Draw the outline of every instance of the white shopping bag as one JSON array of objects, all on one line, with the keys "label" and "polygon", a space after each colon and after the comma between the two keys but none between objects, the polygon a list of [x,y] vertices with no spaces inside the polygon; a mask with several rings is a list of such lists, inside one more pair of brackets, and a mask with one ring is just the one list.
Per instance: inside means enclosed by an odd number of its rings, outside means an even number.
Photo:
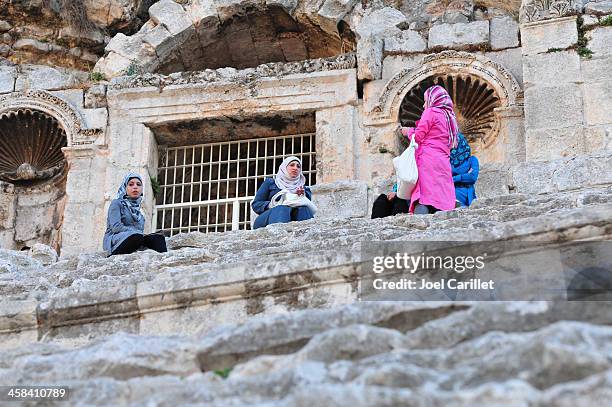
[{"label": "white shopping bag", "polygon": [[416,185],[418,178],[418,170],[416,162],[415,153],[418,146],[413,137],[408,148],[399,156],[394,158],[393,161],[397,178],[397,186],[398,184],[397,195],[399,198],[409,200],[413,190]]}]

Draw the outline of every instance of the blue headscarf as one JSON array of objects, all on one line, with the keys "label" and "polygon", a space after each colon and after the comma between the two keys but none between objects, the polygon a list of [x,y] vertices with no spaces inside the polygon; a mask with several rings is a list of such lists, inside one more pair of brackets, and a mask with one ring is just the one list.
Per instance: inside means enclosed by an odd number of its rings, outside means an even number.
[{"label": "blue headscarf", "polygon": [[[144,183],[141,176],[135,173],[130,172],[124,177],[123,181],[118,190],[116,198],[120,201],[122,205],[126,207],[129,211],[134,221],[138,222],[144,218],[143,214],[140,210],[141,203],[143,198],[144,190]],[[134,178],[139,179],[143,186],[143,191],[140,196],[136,199],[129,198],[127,195],[127,185],[130,179]]]},{"label": "blue headscarf", "polygon": [[464,135],[460,131],[457,136],[458,140],[458,144],[456,148],[451,149],[450,154],[450,162],[453,167],[457,167],[464,163],[470,157],[471,153],[471,149]]}]

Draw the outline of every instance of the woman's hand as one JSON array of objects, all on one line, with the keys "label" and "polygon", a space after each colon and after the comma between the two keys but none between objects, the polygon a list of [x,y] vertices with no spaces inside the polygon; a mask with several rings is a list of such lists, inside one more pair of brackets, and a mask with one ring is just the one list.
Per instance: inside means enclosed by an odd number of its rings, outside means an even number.
[{"label": "woman's hand", "polygon": [[387,194],[387,198],[390,202],[392,200],[396,197],[396,193],[395,192],[391,192]]},{"label": "woman's hand", "polygon": [[403,136],[409,137],[409,136],[413,131],[414,133],[414,128],[412,127],[401,127],[401,132]]},{"label": "woman's hand", "polygon": [[305,192],[304,187],[300,187],[296,190],[296,194],[299,196],[304,195]]}]

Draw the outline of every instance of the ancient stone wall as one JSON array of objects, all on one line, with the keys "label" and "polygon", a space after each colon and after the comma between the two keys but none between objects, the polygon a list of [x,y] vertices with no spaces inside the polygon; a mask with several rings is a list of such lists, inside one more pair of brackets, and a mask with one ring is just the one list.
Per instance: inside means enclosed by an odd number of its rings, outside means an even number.
[{"label": "ancient stone wall", "polygon": [[[102,7],[85,2],[82,12],[105,39],[93,46],[100,56],[93,74],[82,72],[84,65],[52,61],[39,55],[19,60],[53,65],[15,64],[17,52],[0,66],[0,91],[10,96],[4,105],[16,104],[9,99],[37,97],[35,91],[44,89],[57,98],[50,105],[68,103],[77,116],[50,110],[72,124],[69,132],[73,138],[64,152],[68,163],[66,214],[62,241],[73,251],[98,248],[104,229],[105,211],[124,172],[132,169],[156,178],[160,145],[188,145],[208,140],[235,139],[274,134],[256,121],[293,120],[293,128],[307,128],[316,133],[317,177],[323,202],[328,202],[334,214],[366,215],[372,195],[386,190],[393,179],[392,159],[405,147],[396,132],[399,122],[409,126],[420,113],[418,105],[424,88],[437,81],[451,89],[461,124],[482,162],[484,179],[503,173],[497,185],[483,185],[480,196],[517,191],[515,180],[520,162],[578,156],[586,162],[610,149],[610,88],[604,74],[610,68],[609,27],[603,23],[610,12],[605,1],[578,5],[569,0],[548,4],[525,1],[520,12],[518,2],[457,1],[379,2],[297,1],[215,2],[162,0],[149,7],[148,2],[110,1]],[[29,2],[12,5],[0,28],[12,39],[53,42],[71,21],[68,17],[53,31],[22,29],[26,9],[37,15]],[[347,211],[330,197],[339,192],[369,197],[364,206],[354,205]],[[154,212],[152,186],[145,182],[145,212],[149,220]],[[77,219],[92,215],[97,220],[82,230]],[[231,122],[250,123],[237,133]],[[87,178],[85,189],[77,183]],[[307,116],[308,126],[298,124]],[[339,181],[354,182],[339,187]],[[49,20],[41,17],[41,27]]]}]

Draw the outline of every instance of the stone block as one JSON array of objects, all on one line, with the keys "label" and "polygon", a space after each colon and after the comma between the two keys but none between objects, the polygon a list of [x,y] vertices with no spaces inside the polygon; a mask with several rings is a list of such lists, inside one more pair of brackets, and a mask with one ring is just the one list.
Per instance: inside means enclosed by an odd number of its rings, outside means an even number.
[{"label": "stone block", "polygon": [[582,124],[583,118],[583,103],[581,86],[574,84],[566,84],[566,85],[554,87],[539,87],[529,88],[525,90],[525,125],[527,130],[538,129],[551,129],[571,127]]},{"label": "stone block", "polygon": [[409,26],[407,18],[403,13],[396,9],[391,7],[386,7],[379,9],[371,9],[367,10],[355,28],[356,37],[360,40],[370,36],[374,36],[378,38],[385,38],[399,33],[401,28]]},{"label": "stone block", "polygon": [[51,233],[53,226],[52,222],[54,209],[52,206],[30,206],[28,207],[21,207],[17,209],[17,213],[15,225],[15,240],[23,242],[27,242],[31,240],[40,238]]},{"label": "stone block", "polygon": [[184,5],[185,10],[190,17],[192,22],[196,27],[201,24],[205,21],[211,19],[215,19],[219,23],[216,6],[214,1],[202,0],[193,0],[188,3]]},{"label": "stone block", "polygon": [[397,54],[408,53],[416,53],[424,51],[427,46],[425,39],[421,36],[419,32],[410,30],[406,30],[397,35],[390,37],[384,39],[384,51],[387,53]]},{"label": "stone block", "polygon": [[23,300],[19,301],[15,300],[3,299],[0,303],[0,331],[9,331],[19,329],[36,328],[37,324],[37,309],[38,301],[34,300]]},{"label": "stone block", "polygon": [[523,57],[523,70],[524,80],[527,86],[548,87],[553,87],[565,84],[582,82],[581,67],[580,56],[573,50],[552,52],[534,55],[527,55]]},{"label": "stone block", "polygon": [[363,92],[363,110],[366,112],[370,112],[374,107],[378,103],[380,95],[386,83],[386,80],[377,80],[364,83]]},{"label": "stone block", "polygon": [[441,24],[432,26],[429,31],[428,48],[438,47],[458,49],[485,44],[489,43],[489,21],[475,21],[477,22],[450,24]]},{"label": "stone block", "polygon": [[357,50],[356,54],[357,62],[357,73],[358,79],[365,80],[373,80],[380,79],[382,75],[383,40],[372,36],[361,40],[357,44]]},{"label": "stone block", "polygon": [[519,25],[512,17],[506,16],[508,17],[494,18],[490,21],[490,43],[493,50],[518,47],[519,45]]},{"label": "stone block", "polygon": [[0,229],[11,229],[14,227],[15,215],[15,207],[16,195],[10,193],[6,193],[0,192]]},{"label": "stone block", "polygon": [[50,93],[59,98],[65,101],[71,105],[71,106],[77,110],[82,110],[83,107],[84,93],[82,89],[66,89],[68,90],[52,91]]},{"label": "stone block", "polygon": [[[121,33],[117,33],[105,47],[106,52],[115,53],[124,57],[132,61],[136,61],[141,65],[153,56],[155,56],[155,49],[150,44],[143,42],[144,35],[140,34],[136,34],[131,36],[127,36]],[[107,57],[107,59],[111,55],[110,53]]]},{"label": "stone block", "polygon": [[15,244],[14,237],[14,229],[6,229],[4,230],[0,229],[0,248],[5,249],[15,249],[17,248]]},{"label": "stone block", "polygon": [[564,158],[547,162],[541,162],[527,163],[513,168],[513,178],[518,192],[528,194],[539,194],[549,192],[568,191],[580,188],[594,187],[612,184],[612,172],[608,169],[612,168],[612,151],[600,154],[586,155]]},{"label": "stone block", "polygon": [[106,57],[101,58],[96,64],[93,71],[103,73],[107,79],[111,79],[118,76],[123,75],[128,69],[133,62],[129,59],[124,57],[114,52],[110,52]]},{"label": "stone block", "polygon": [[162,25],[158,25],[144,35],[143,40],[146,43],[150,44],[155,50],[157,57],[162,60],[172,53],[177,43],[175,37]]},{"label": "stone block", "polygon": [[612,82],[608,77],[607,79],[601,78],[602,80],[598,82],[585,84],[585,91],[583,96],[584,100],[584,112],[585,124],[589,126],[608,124],[612,124]]},{"label": "stone block", "polygon": [[599,19],[597,16],[591,15],[586,15],[586,14],[582,16],[583,18],[583,23],[582,27],[585,29],[589,29],[599,25]]},{"label": "stone block", "polygon": [[77,41],[85,39],[97,44],[104,44],[105,39],[105,35],[101,31],[94,29],[88,30],[84,32],[82,30],[78,30],[72,27],[68,26],[60,29],[58,38],[73,40],[77,40]]},{"label": "stone block", "polygon": [[595,153],[610,150],[612,150],[612,124],[608,125],[596,126],[590,127],[586,127],[583,132],[584,135],[585,151],[589,153]]},{"label": "stone block", "polygon": [[509,166],[507,165],[495,163],[482,163],[481,166],[478,181],[475,185],[477,197],[481,199],[508,194],[512,186],[512,175]]},{"label": "stone block", "polygon": [[29,254],[32,258],[37,260],[41,262],[44,267],[51,264],[57,262],[58,258],[57,252],[49,246],[39,243],[35,243],[30,249]]},{"label": "stone block", "polygon": [[604,73],[612,71],[612,56],[606,56],[608,57],[603,57],[587,59],[582,59],[580,60],[582,71],[582,76],[585,84],[591,84],[597,82],[608,80],[608,77]]},{"label": "stone block", "polygon": [[210,305],[194,306],[186,308],[173,309],[159,312],[143,312],[140,324],[139,335],[174,335],[178,334],[189,335],[205,332],[219,325],[225,324],[229,321],[236,323],[244,322],[247,318],[246,307],[246,300],[239,300],[235,301],[225,301],[216,305]]},{"label": "stone block", "polygon": [[[452,24],[461,23],[468,23],[469,21],[468,15],[472,12],[467,13],[459,11],[451,11],[445,11],[440,22]],[[476,20],[483,20],[485,19],[480,19],[476,18]]]},{"label": "stone block", "polygon": [[7,57],[11,55],[12,53],[12,49],[9,45],[5,44],[0,44],[0,56],[5,57]]},{"label": "stone block", "polygon": [[173,36],[181,35],[186,31],[193,27],[192,21],[189,14],[184,10],[182,6],[171,0],[160,0],[152,5],[149,9],[149,15],[151,20],[157,24],[163,25]]},{"label": "stone block", "polygon": [[352,10],[352,9],[359,0],[325,0],[317,13],[319,23],[323,30],[331,34],[337,34],[337,24],[346,14]]},{"label": "stone block", "polygon": [[597,0],[595,1],[587,2],[584,6],[584,12],[597,15],[604,15],[612,13],[612,0]]},{"label": "stone block", "polygon": [[12,25],[8,22],[4,20],[0,20],[0,32],[4,32],[9,31],[12,27]]},{"label": "stone block", "polygon": [[[72,203],[66,206],[64,221],[62,228],[62,256],[77,254],[87,251],[94,251],[101,250],[102,246],[102,236],[97,236],[94,232],[94,222],[83,222],[84,219],[93,219],[92,214],[96,214],[96,205],[93,203]],[[91,236],[84,240],[83,236]]]},{"label": "stone block", "polygon": [[546,128],[534,130],[530,129],[526,130],[526,160],[531,161],[554,160],[560,158],[577,156],[585,153],[585,145],[582,126],[573,126],[566,128],[558,128],[554,129]]},{"label": "stone block", "polygon": [[107,106],[106,95],[107,86],[103,84],[92,85],[85,93],[84,98],[84,107],[88,109],[92,109],[99,108]]},{"label": "stone block", "polygon": [[355,160],[354,153],[354,133],[355,109],[352,105],[330,109],[316,111],[316,140],[317,162],[317,182],[326,183],[337,181],[354,179],[355,173],[354,164]]},{"label": "stone block", "polygon": [[612,55],[612,26],[604,26],[602,27],[598,27],[586,33],[586,37],[588,41],[587,47],[594,53],[593,57],[606,56]]},{"label": "stone block", "polygon": [[419,55],[391,55],[384,57],[382,69],[382,79],[387,80],[393,77],[403,69],[417,69],[421,64],[425,55],[421,54]]},{"label": "stone block", "polygon": [[367,183],[360,181],[340,181],[328,184],[318,184],[311,187],[313,194],[313,201],[318,208],[316,218],[321,219],[340,218],[361,217],[366,216],[368,212]]},{"label": "stone block", "polygon": [[517,106],[511,106],[509,107],[501,107],[494,109],[495,114],[500,122],[499,134],[494,144],[500,156],[499,162],[509,163],[524,162],[526,158],[525,147],[525,135],[524,112],[524,108]]},{"label": "stone block", "polygon": [[90,129],[105,129],[107,125],[108,113],[106,108],[99,108],[95,109],[86,109],[82,111],[82,116],[84,120],[85,124],[85,128]]},{"label": "stone block", "polygon": [[14,68],[9,66],[0,67],[0,93],[14,92],[15,80],[17,75]]},{"label": "stone block", "polygon": [[514,77],[519,83],[522,87],[523,83],[523,72],[522,53],[520,48],[512,48],[494,52],[488,52],[483,55],[488,58],[495,62],[499,63],[511,72]]},{"label": "stone block", "polygon": [[87,74],[82,72],[62,70],[46,66],[32,65],[23,65],[22,72],[17,78],[15,84],[15,91],[19,91],[27,89],[46,89],[44,90],[73,88],[87,80]]},{"label": "stone block", "polygon": [[24,38],[16,41],[13,45],[13,49],[19,50],[28,51],[40,52],[45,53],[50,51],[49,43],[39,41],[35,39]]},{"label": "stone block", "polygon": [[559,18],[549,20],[545,20],[532,23],[523,24],[521,27],[521,38],[523,55],[532,55],[546,52],[550,49],[565,49],[575,44],[578,39],[576,16]]}]

